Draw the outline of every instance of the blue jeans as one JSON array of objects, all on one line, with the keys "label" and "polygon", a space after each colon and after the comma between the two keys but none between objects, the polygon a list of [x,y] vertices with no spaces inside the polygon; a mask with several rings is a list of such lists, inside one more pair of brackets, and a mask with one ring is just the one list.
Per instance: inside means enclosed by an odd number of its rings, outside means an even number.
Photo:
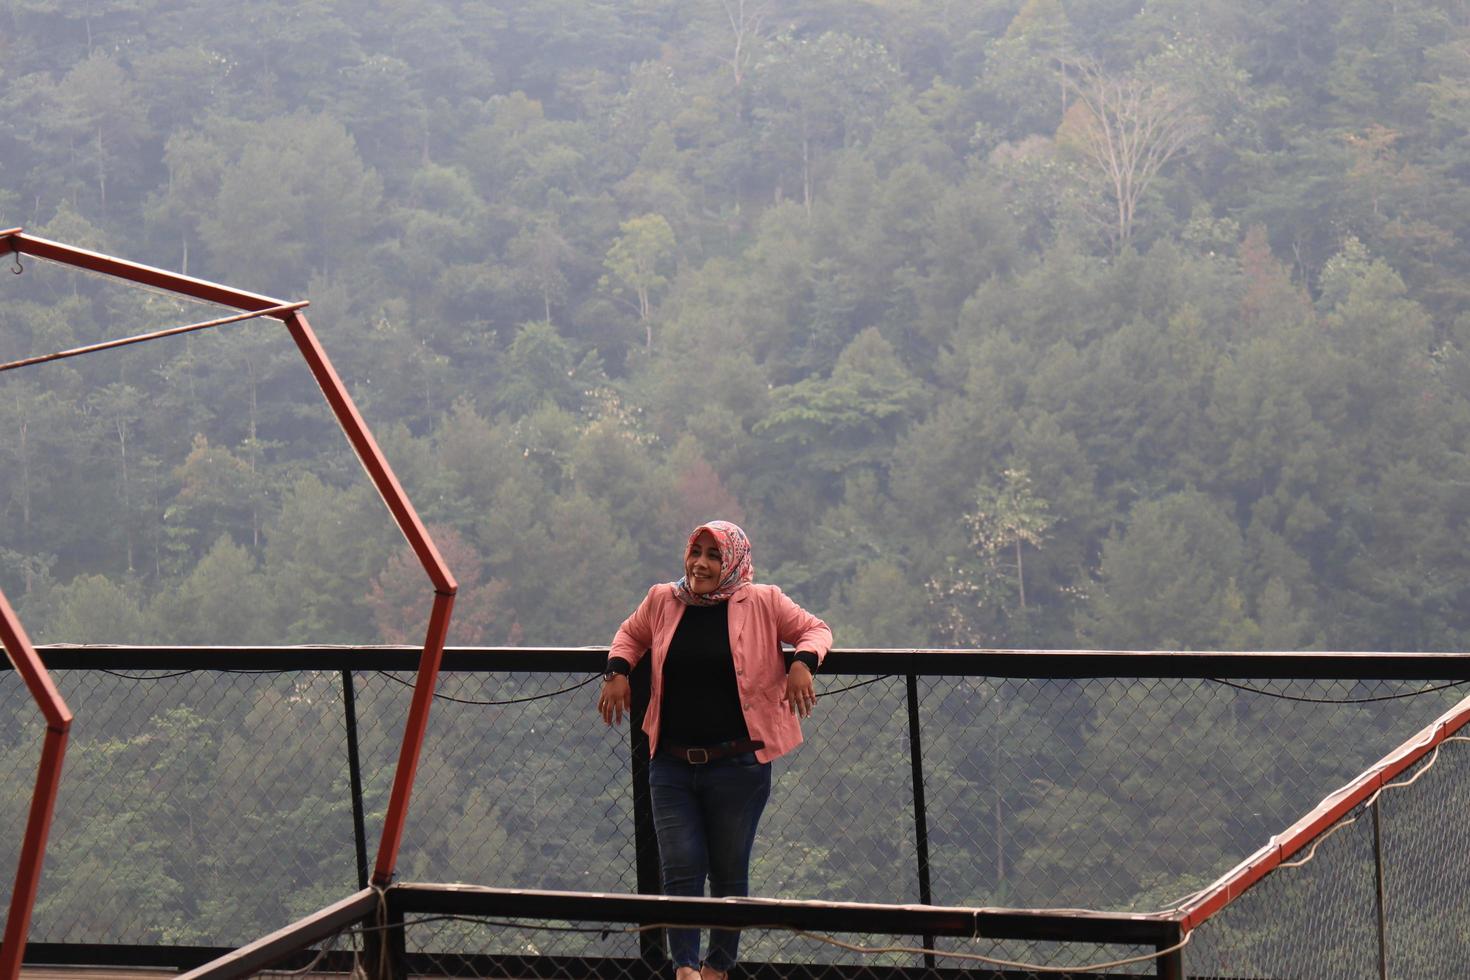
[{"label": "blue jeans", "polygon": [[[771,791],[771,763],[759,763],[752,752],[697,765],[660,753],[651,762],[649,778],[652,808],[659,849],[664,894],[671,896],[702,897],[707,877],[711,897],[747,896],[748,892],[748,868],[757,825]],[[699,929],[667,929],[671,957],[676,967],[701,967]],[[717,970],[728,971],[737,961],[739,930],[711,930],[708,953],[703,962]]]}]

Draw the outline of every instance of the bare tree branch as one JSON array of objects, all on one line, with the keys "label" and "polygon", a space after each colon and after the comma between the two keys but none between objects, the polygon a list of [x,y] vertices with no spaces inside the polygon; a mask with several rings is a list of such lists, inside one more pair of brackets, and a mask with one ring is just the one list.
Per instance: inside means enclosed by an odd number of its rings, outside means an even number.
[{"label": "bare tree branch", "polygon": [[733,34],[733,51],[730,59],[736,88],[742,84],[744,77],[744,67],[749,58],[749,46],[758,38],[762,23],[772,7],[773,0],[720,0]]},{"label": "bare tree branch", "polygon": [[1119,249],[1132,238],[1138,204],[1155,177],[1171,159],[1182,152],[1205,131],[1205,119],[1196,111],[1192,98],[1161,82],[1135,76],[1108,76],[1095,61],[1081,60],[1063,64],[1062,78],[1084,111],[1074,117],[1087,162],[1103,177],[1112,203],[1111,236]]}]

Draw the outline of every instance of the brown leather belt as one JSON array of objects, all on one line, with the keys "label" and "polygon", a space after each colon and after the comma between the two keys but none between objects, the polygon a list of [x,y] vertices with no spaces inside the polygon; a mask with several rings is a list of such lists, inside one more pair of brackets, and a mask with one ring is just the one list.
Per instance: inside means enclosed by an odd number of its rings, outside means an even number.
[{"label": "brown leather belt", "polygon": [[762,740],[747,739],[733,741],[707,747],[686,747],[665,743],[658,748],[660,752],[666,751],[674,757],[691,764],[699,765],[737,755],[753,752],[765,746]]}]

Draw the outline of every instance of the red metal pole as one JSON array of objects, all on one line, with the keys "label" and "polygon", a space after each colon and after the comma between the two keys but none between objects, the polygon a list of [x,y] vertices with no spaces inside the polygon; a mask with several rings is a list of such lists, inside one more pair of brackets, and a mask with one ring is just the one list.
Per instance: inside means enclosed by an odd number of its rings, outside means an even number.
[{"label": "red metal pole", "polygon": [[433,584],[436,592],[454,594],[457,590],[457,584],[427,532],[303,314],[298,310],[287,315],[284,321],[343,430],[368,474]]},{"label": "red metal pole", "polygon": [[423,743],[454,599],[453,594],[438,593],[435,597],[408,717],[400,750],[400,754],[386,814],[372,880],[374,886],[385,887],[392,883],[409,802]]},{"label": "red metal pole", "polygon": [[0,952],[0,980],[18,980],[59,786],[67,738],[73,716],[60,695],[5,596],[0,591],[0,637],[9,658],[41,710],[47,725],[30,809],[22,844]]},{"label": "red metal pole", "polygon": [[1176,910],[1175,916],[1185,934],[1196,928],[1286,861],[1304,849],[1317,837],[1403,772],[1437,749],[1445,740],[1470,724],[1470,698],[1466,698],[1384,757],[1378,763],[1323,799],[1315,808],[1215,882]]},{"label": "red metal pole", "polygon": [[25,234],[20,229],[0,233],[0,242],[13,251],[35,256],[222,305],[253,311],[284,305],[285,301],[160,269]]},{"label": "red metal pole", "polygon": [[301,309],[309,304],[306,300],[256,311],[250,311],[190,324],[112,340],[44,355],[40,355],[0,364],[0,372],[112,349],[153,340],[211,328],[261,316]]},{"label": "red metal pole", "polygon": [[392,881],[409,801],[425,734],[457,584],[396,478],[302,313],[296,311],[287,316],[286,325],[363,465],[434,585],[435,596],[403,739],[373,877],[373,884],[385,887]]}]

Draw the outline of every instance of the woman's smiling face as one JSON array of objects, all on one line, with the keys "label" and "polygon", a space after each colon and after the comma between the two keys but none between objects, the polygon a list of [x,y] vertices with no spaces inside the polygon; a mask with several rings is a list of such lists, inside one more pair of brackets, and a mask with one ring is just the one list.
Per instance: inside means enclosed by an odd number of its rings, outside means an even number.
[{"label": "woman's smiling face", "polygon": [[698,595],[708,594],[716,590],[722,578],[722,557],[719,545],[714,536],[708,530],[699,534],[691,545],[685,559],[685,573],[690,591]]}]

